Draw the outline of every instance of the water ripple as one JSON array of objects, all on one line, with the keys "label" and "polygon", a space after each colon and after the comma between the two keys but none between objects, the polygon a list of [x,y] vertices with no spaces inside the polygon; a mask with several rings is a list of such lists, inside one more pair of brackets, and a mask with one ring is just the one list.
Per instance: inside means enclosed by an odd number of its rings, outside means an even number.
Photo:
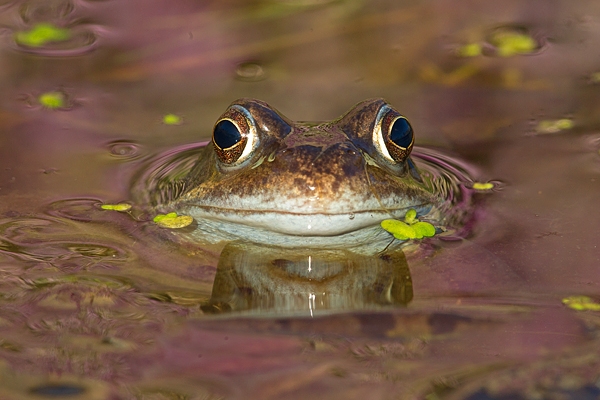
[{"label": "water ripple", "polygon": [[437,205],[437,212],[431,215],[433,219],[439,218],[446,226],[463,226],[462,230],[469,229],[468,221],[473,215],[473,196],[476,191],[473,187],[474,180],[478,179],[480,174],[478,170],[469,164],[435,149],[418,147],[414,149],[412,156],[415,160],[424,180],[425,185],[443,201]]},{"label": "water ripple", "polygon": [[101,200],[92,198],[77,198],[73,199],[65,199],[56,201],[48,205],[46,212],[50,215],[61,218],[65,218],[76,221],[85,222],[90,222],[94,220],[94,214],[100,212],[100,206],[103,202]]},{"label": "water ripple", "polygon": [[196,162],[199,151],[207,144],[203,142],[201,143],[190,144],[174,148],[150,158],[140,165],[139,172],[133,179],[132,188],[131,192],[135,202],[145,205],[155,205],[164,203],[168,199],[175,197],[182,188],[180,184],[174,183],[179,179],[183,178]]},{"label": "water ripple", "polygon": [[41,263],[55,267],[64,272],[72,272],[99,266],[106,268],[114,267],[115,263],[121,263],[134,257],[130,252],[116,244],[108,242],[102,237],[87,238],[87,236],[82,236],[76,223],[50,217],[24,217],[20,218],[0,220],[0,253],[14,259],[18,259],[31,266]]},{"label": "water ripple", "polygon": [[[69,38],[65,40],[55,41],[50,41],[41,45],[32,46],[17,41],[13,41],[13,49],[23,52],[48,57],[61,57],[78,56],[93,51],[98,45],[98,37],[97,32],[99,29],[94,25],[73,25],[75,26],[64,26],[70,33]],[[21,31],[26,31],[34,27],[24,27]]]},{"label": "water ripple", "polygon": [[108,143],[107,146],[110,154],[116,158],[129,160],[138,158],[140,155],[140,145],[134,142],[122,140],[119,140]]}]

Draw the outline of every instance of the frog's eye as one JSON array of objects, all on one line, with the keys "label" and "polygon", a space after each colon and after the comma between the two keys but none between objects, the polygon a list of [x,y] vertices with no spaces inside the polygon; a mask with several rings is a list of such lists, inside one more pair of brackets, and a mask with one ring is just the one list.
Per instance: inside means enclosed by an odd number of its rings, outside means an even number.
[{"label": "frog's eye", "polygon": [[386,105],[379,111],[373,133],[373,142],[376,148],[383,157],[389,161],[395,163],[403,163],[408,157],[412,149],[414,141],[413,129],[406,118]]},{"label": "frog's eye", "polygon": [[236,165],[241,163],[250,157],[253,151],[257,146],[258,142],[254,120],[248,110],[238,105],[233,105],[225,112],[217,122],[213,130],[212,142],[216,153],[220,161],[227,165]]}]

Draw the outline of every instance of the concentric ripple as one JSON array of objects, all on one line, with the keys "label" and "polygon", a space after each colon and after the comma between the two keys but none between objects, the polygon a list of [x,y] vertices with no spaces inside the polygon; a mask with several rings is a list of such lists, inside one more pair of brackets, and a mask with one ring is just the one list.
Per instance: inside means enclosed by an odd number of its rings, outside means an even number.
[{"label": "concentric ripple", "polygon": [[476,191],[473,187],[473,182],[479,175],[479,171],[469,164],[435,149],[421,147],[414,150],[411,155],[415,161],[424,181],[429,190],[437,194],[439,199],[443,199],[437,206],[433,216],[447,226],[458,227],[465,224],[473,213],[472,197]]},{"label": "concentric ripple", "polygon": [[134,142],[122,140],[119,140],[108,143],[107,145],[110,155],[116,158],[130,160],[138,158],[140,155],[140,145]]},{"label": "concentric ripple", "polygon": [[199,152],[206,144],[206,142],[187,145],[174,148],[168,151],[150,158],[140,165],[139,173],[134,176],[132,187],[132,194],[134,202],[153,207],[163,203],[175,197],[181,189],[175,182],[186,175],[196,162]]},{"label": "concentric ripple", "polygon": [[[14,48],[19,51],[46,57],[57,57],[78,56],[89,52],[95,49],[98,45],[97,41],[98,37],[96,27],[92,25],[69,25],[59,28],[69,31],[68,36],[62,36],[66,39],[60,40],[50,40],[42,44],[33,45],[30,43],[16,39],[13,43]],[[29,26],[15,31],[15,38],[19,38],[19,33],[26,32],[31,32],[36,26]]]},{"label": "concentric ripple", "polygon": [[20,20],[13,29],[12,34],[13,39],[11,45],[16,50],[41,56],[54,57],[77,56],[91,51],[97,47],[99,34],[104,28],[86,21],[78,14],[75,3],[68,0],[47,0],[41,1],[32,0],[22,3],[16,12]]}]

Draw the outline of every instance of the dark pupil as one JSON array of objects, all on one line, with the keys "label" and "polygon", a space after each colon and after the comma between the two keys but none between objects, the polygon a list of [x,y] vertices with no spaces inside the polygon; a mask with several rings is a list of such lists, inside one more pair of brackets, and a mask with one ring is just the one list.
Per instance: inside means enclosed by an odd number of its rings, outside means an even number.
[{"label": "dark pupil", "polygon": [[234,124],[230,121],[226,120],[222,120],[215,126],[213,134],[213,139],[215,143],[219,148],[223,149],[227,149],[231,147],[237,143],[242,139],[242,135]]},{"label": "dark pupil", "polygon": [[390,134],[390,138],[392,142],[399,146],[403,148],[408,148],[412,141],[413,133],[412,128],[406,119],[402,118],[397,118],[393,124]]}]

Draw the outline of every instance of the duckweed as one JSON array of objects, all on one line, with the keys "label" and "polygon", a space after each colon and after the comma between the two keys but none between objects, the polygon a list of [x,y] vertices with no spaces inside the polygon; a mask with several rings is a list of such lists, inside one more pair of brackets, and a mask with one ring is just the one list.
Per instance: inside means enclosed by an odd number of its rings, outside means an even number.
[{"label": "duckweed", "polygon": [[105,204],[101,205],[101,209],[106,210],[110,210],[114,211],[125,212],[130,210],[132,206],[130,204],[124,203],[121,203],[117,204]]},{"label": "duckweed", "polygon": [[41,94],[38,98],[39,103],[43,106],[50,109],[55,109],[60,108],[65,106],[65,98],[64,94],[58,91],[48,92]]},{"label": "duckweed", "polygon": [[494,184],[490,182],[475,182],[472,184],[472,188],[476,190],[484,191],[488,191],[494,188]]},{"label": "duckweed", "polygon": [[595,72],[591,74],[589,80],[590,78],[590,82],[595,84],[600,83],[600,72]]},{"label": "duckweed", "polygon": [[457,50],[457,54],[462,57],[474,57],[478,56],[482,54],[482,48],[481,44],[477,43],[470,43],[465,45],[464,45]]},{"label": "duckweed", "polygon": [[167,125],[178,125],[182,123],[182,119],[180,116],[173,114],[165,114],[163,118],[163,123]]},{"label": "duckweed", "polygon": [[575,310],[580,311],[584,311],[588,310],[593,311],[600,311],[600,304],[596,302],[590,298],[586,296],[571,296],[562,299],[562,303],[568,307]]},{"label": "duckweed", "polygon": [[392,219],[383,220],[380,225],[385,230],[393,235],[397,240],[421,239],[424,237],[431,237],[435,235],[436,231],[434,226],[430,223],[422,221],[418,221],[416,210],[410,208],[407,212],[403,221]]},{"label": "duckweed", "polygon": [[186,215],[179,216],[176,212],[172,212],[167,214],[160,214],[154,217],[153,222],[160,226],[165,228],[169,228],[173,229],[186,227],[193,223],[194,219],[190,216],[184,216]]},{"label": "duckweed", "polygon": [[561,119],[553,120],[543,120],[539,122],[536,128],[536,132],[542,134],[546,134],[557,133],[566,130],[572,129],[574,125],[573,120],[566,118]]},{"label": "duckweed", "polygon": [[512,31],[500,30],[491,39],[492,44],[496,46],[498,55],[504,57],[508,57],[521,54],[528,54],[533,52],[538,46],[537,42],[530,36],[523,33]]},{"label": "duckweed", "polygon": [[40,47],[50,42],[67,41],[71,36],[71,32],[67,29],[58,27],[50,23],[39,23],[31,29],[27,31],[23,31],[15,33],[15,41],[20,44],[31,47]]}]

